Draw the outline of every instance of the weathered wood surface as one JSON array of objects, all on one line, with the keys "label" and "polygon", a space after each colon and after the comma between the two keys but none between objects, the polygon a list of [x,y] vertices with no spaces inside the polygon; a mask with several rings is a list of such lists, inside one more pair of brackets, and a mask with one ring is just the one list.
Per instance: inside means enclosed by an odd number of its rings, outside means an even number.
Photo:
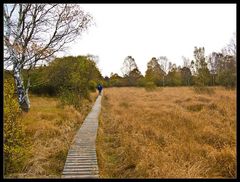
[{"label": "weathered wood surface", "polygon": [[101,97],[103,96],[98,96],[91,111],[85,119],[81,127],[77,133],[75,137],[72,145],[68,153],[63,172],[62,173],[62,178],[99,178],[98,166],[96,152],[96,144],[95,146],[98,124],[98,118],[101,108]]}]

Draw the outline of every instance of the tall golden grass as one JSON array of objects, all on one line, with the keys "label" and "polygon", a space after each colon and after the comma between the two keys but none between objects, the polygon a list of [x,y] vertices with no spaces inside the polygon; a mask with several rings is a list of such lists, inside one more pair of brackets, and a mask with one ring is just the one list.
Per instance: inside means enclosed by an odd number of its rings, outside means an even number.
[{"label": "tall golden grass", "polygon": [[174,88],[159,88],[154,91],[149,92],[142,88],[109,88],[104,90],[104,94],[102,102],[102,111],[100,117],[100,122],[97,141],[97,152],[99,163],[100,176],[104,178],[236,178],[236,90],[226,90],[220,87],[215,88],[213,94],[206,94],[196,93],[193,89],[185,87],[176,87]]},{"label": "tall golden grass", "polygon": [[92,102],[85,100],[83,104],[83,109],[80,111],[75,110],[72,106],[66,106],[62,107],[59,101],[55,98],[48,97],[30,96],[31,108],[29,112],[22,115],[20,119],[21,119],[26,135],[26,139],[27,143],[23,150],[26,150],[22,166],[24,166],[23,168],[18,170],[21,173],[10,174],[4,177],[11,178],[57,178],[61,177],[67,155],[69,148],[78,129],[79,129],[85,118],[91,109],[97,95],[97,93],[91,93]]}]

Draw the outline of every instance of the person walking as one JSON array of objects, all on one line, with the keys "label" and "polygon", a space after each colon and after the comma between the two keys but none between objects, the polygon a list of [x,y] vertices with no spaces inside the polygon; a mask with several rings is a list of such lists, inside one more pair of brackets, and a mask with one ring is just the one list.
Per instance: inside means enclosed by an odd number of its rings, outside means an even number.
[{"label": "person walking", "polygon": [[100,96],[103,88],[101,84],[99,83],[97,87],[99,94]]}]

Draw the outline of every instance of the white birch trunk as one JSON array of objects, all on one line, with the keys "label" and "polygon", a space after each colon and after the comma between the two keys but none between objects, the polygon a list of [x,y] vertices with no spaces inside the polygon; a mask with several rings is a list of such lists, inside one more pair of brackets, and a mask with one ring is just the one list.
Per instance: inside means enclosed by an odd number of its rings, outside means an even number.
[{"label": "white birch trunk", "polygon": [[30,104],[28,94],[28,88],[26,93],[26,90],[25,92],[23,81],[21,76],[20,71],[21,70],[20,65],[14,65],[14,70],[13,68],[14,74],[14,78],[17,91],[18,99],[19,104],[21,109],[26,112],[28,112],[30,108]]}]

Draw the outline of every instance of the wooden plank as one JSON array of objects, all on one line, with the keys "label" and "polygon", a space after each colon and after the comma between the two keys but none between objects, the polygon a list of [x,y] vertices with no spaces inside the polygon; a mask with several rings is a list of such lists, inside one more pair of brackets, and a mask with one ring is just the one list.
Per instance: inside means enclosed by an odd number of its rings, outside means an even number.
[{"label": "wooden plank", "polygon": [[66,160],[69,159],[82,159],[80,158],[85,159],[96,159],[96,155],[88,156],[84,155],[80,155],[78,156],[68,156]]},{"label": "wooden plank", "polygon": [[65,167],[64,172],[88,172],[93,173],[91,172],[95,173],[93,172],[98,173],[98,169],[96,168],[66,168]]},{"label": "wooden plank", "polygon": [[89,165],[83,164],[81,165],[73,165],[67,166],[67,164],[64,168],[64,170],[67,169],[77,169],[84,168],[89,169],[87,168],[92,169],[98,169],[98,167],[95,163],[95,165]]},{"label": "wooden plank", "polygon": [[93,166],[91,165],[95,166],[93,165],[98,165],[97,162],[79,162],[75,163],[66,163],[64,167],[75,166],[84,165],[89,166]]},{"label": "wooden plank", "polygon": [[98,172],[98,166],[97,161],[96,148],[95,144],[96,140],[98,124],[98,118],[101,108],[101,96],[99,96],[94,104],[94,105],[91,111],[85,119],[81,127],[77,133],[75,137],[72,145],[70,148],[65,164],[64,169],[62,173],[62,178],[97,178],[99,177]]},{"label": "wooden plank", "polygon": [[100,176],[96,175],[64,175],[61,177],[66,178],[97,178]]},{"label": "wooden plank", "polygon": [[73,175],[71,174],[76,175],[94,175],[98,174],[98,171],[92,171],[94,170],[88,171],[90,170],[86,171],[63,171],[63,175]]}]

